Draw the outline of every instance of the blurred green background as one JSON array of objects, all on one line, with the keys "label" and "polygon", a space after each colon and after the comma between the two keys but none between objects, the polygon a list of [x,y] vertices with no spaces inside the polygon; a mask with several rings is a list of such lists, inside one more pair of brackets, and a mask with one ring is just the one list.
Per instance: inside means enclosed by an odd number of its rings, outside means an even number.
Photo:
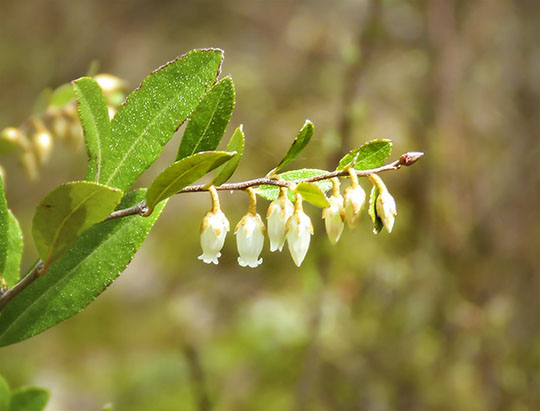
[{"label": "blurred green background", "polygon": [[[318,209],[306,205],[316,230],[306,261],[298,270],[287,253],[263,252],[264,264],[256,270],[238,267],[234,237],[229,234],[219,266],[200,263],[199,225],[211,202],[206,194],[174,197],[148,239],[120,279],[82,313],[39,336],[0,350],[0,373],[15,387],[34,383],[51,389],[50,410],[95,410],[110,402],[119,410],[497,410],[534,411],[540,409],[539,154],[539,9],[537,1],[410,0],[268,1],[237,0],[209,1],[2,0],[0,23],[0,128],[21,123],[29,115],[35,98],[44,87],[54,87],[85,74],[93,59],[100,61],[101,70],[127,79],[132,90],[152,69],[195,47],[219,47],[226,50],[222,76],[231,73],[237,89],[236,109],[225,139],[243,122],[247,140],[246,152],[233,181],[262,176],[278,162],[307,117],[317,125],[312,142],[294,166],[332,169],[340,155],[374,137],[394,140],[393,160],[406,151],[424,151],[427,155],[413,167],[382,175],[398,203],[398,218],[393,233],[374,236],[366,214],[355,232],[346,231],[337,247],[328,244]],[[40,180],[30,183],[12,156],[0,158],[7,175],[7,194],[10,207],[22,223],[26,240],[23,269],[37,256],[30,235],[31,216],[38,200],[59,183],[84,177],[86,154],[56,144],[50,163],[42,168]],[[247,195],[223,193],[222,206],[233,225],[246,212]],[[182,129],[155,166],[141,178],[142,186],[174,159]],[[259,213],[265,213],[267,202],[260,200]]]}]

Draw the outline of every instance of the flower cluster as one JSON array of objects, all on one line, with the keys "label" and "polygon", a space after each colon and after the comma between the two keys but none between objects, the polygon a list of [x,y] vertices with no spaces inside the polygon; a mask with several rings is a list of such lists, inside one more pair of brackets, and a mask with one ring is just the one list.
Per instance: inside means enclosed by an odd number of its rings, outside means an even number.
[{"label": "flower cluster", "polygon": [[[313,226],[309,217],[303,210],[303,201],[300,193],[296,191],[294,204],[288,197],[288,188],[280,187],[280,193],[277,199],[270,203],[267,213],[267,229],[261,217],[256,210],[256,193],[251,187],[246,190],[250,197],[248,212],[237,224],[234,231],[239,255],[238,262],[242,267],[257,267],[264,261],[260,257],[264,244],[264,240],[267,230],[270,243],[270,251],[282,251],[286,241],[293,261],[298,267],[302,264],[308,251],[313,230]],[[322,210],[322,217],[325,221],[325,228],[331,244],[335,244],[340,240],[345,224],[354,231],[366,202],[366,195],[359,183],[355,170],[350,170],[350,186],[346,188],[343,196],[340,191],[340,183],[338,178],[332,178],[333,191],[328,201],[329,206]],[[212,197],[212,209],[205,215],[201,227],[201,246],[204,253],[198,258],[205,262],[217,264],[230,224],[220,207],[216,188],[212,186],[208,189]],[[393,227],[395,218],[397,214],[395,201],[380,178],[374,174],[368,177],[377,191],[373,211],[386,229],[390,233]]]}]

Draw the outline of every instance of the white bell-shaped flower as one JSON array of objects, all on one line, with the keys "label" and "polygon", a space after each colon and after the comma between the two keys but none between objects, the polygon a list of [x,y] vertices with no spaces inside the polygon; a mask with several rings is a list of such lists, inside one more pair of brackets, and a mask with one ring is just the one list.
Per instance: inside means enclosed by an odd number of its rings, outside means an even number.
[{"label": "white bell-shaped flower", "polygon": [[218,264],[218,259],[221,255],[220,251],[223,247],[226,235],[230,228],[229,222],[225,215],[220,209],[216,211],[210,211],[206,213],[201,226],[201,245],[203,252],[198,258],[206,263],[211,263]]},{"label": "white bell-shaped flower", "polygon": [[397,215],[397,210],[396,203],[393,197],[385,187],[380,193],[376,201],[376,210],[377,214],[382,221],[384,226],[389,233],[391,233],[395,222],[395,218]]},{"label": "white bell-shaped flower", "polygon": [[359,219],[362,210],[365,204],[366,195],[364,191],[361,186],[357,185],[355,186],[351,186],[346,188],[344,194],[344,211],[345,221],[350,229],[353,230],[355,229]]},{"label": "white bell-shaped flower", "polygon": [[322,210],[322,216],[325,221],[325,226],[328,237],[332,245],[335,245],[339,240],[343,231],[344,225],[344,221],[343,198],[341,195],[332,195],[329,199],[330,206]]},{"label": "white bell-shaped flower", "polygon": [[235,229],[238,251],[239,252],[238,263],[243,267],[248,266],[254,268],[261,264],[263,260],[259,256],[263,248],[264,241],[265,227],[263,222],[259,214],[249,212],[240,220]]},{"label": "white bell-shaped flower", "polygon": [[311,236],[313,233],[313,227],[310,218],[306,215],[302,209],[300,194],[297,194],[296,208],[293,215],[289,219],[287,223],[286,238],[291,256],[295,264],[299,267],[302,263],[306,255],[309,248]]},{"label": "white bell-shaped flower", "polygon": [[279,198],[273,201],[270,205],[267,212],[268,230],[268,234],[270,241],[270,251],[274,252],[277,250],[282,251],[282,249],[286,239],[286,226],[287,222],[294,212],[294,205],[288,198],[286,189],[282,188]]}]

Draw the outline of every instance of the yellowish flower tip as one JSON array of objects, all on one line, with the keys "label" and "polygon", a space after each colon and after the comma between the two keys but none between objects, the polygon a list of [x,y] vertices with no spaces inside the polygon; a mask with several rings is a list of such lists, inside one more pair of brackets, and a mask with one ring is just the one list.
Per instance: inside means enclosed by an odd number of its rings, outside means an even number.
[{"label": "yellowish flower tip", "polygon": [[257,214],[256,210],[257,200],[255,190],[250,187],[245,190],[247,191],[249,196],[249,200],[248,213],[252,215],[256,215]]},{"label": "yellowish flower tip", "polygon": [[349,172],[351,187],[353,187],[354,188],[358,186],[358,177],[353,167],[349,166],[350,167],[347,167],[348,174]]}]

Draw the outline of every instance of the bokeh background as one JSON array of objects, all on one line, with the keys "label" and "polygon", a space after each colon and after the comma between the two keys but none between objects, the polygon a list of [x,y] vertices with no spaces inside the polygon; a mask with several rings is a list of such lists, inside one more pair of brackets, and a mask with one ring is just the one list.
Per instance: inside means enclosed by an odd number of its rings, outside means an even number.
[{"label": "bokeh background", "polygon": [[[539,156],[539,9],[537,1],[410,0],[266,1],[238,0],[207,1],[0,0],[0,128],[23,123],[41,89],[59,85],[85,74],[93,59],[100,62],[100,70],[125,78],[132,90],[153,69],[180,54],[197,47],[219,47],[226,50],[222,76],[231,73],[237,89],[236,109],[225,140],[241,122],[247,135],[246,153],[233,179],[237,181],[264,175],[281,157],[307,117],[317,125],[312,142],[294,166],[332,169],[340,155],[372,138],[392,138],[394,145],[393,160],[407,150],[427,153],[415,166],[382,176],[397,201],[399,215],[393,233],[374,236],[366,214],[355,232],[346,231],[337,247],[330,246],[320,221],[320,210],[307,206],[316,231],[308,257],[299,270],[287,255],[263,251],[264,264],[256,270],[237,266],[234,236],[228,237],[219,266],[200,263],[199,224],[210,203],[206,194],[174,197],[125,274],[81,314],[30,340],[0,350],[0,372],[13,387],[35,384],[51,389],[50,410],[96,410],[111,402],[117,410],[495,410],[534,411],[540,409]],[[50,162],[42,168],[38,181],[30,182],[12,155],[0,158],[6,172],[8,202],[23,226],[26,239],[23,269],[37,257],[30,235],[31,216],[39,199],[59,183],[84,177],[86,154],[56,143]],[[247,196],[222,194],[222,205],[233,225],[246,212]],[[157,164],[140,181],[142,187],[174,159],[182,128]],[[268,202],[260,200],[259,211],[264,214]]]}]

